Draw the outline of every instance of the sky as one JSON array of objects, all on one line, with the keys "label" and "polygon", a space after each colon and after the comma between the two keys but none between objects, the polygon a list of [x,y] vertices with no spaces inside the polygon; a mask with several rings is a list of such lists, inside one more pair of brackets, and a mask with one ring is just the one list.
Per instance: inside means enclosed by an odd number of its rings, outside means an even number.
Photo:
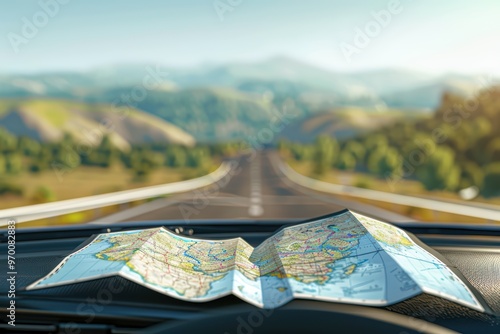
[{"label": "sky", "polygon": [[365,1],[307,0],[154,0],[147,1],[110,0],[26,0],[22,1],[3,1],[0,5],[0,73],[59,71],[81,71],[112,64],[154,63],[180,67],[187,67],[234,62],[255,62],[278,56],[286,56],[331,70],[348,72],[386,68],[410,69],[436,73],[500,74],[500,1],[496,0],[420,0],[369,0]]}]

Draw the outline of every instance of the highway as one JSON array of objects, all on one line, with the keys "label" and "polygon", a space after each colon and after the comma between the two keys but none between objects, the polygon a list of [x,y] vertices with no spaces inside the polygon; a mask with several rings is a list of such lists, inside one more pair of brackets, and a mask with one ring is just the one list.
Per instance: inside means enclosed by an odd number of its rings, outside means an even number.
[{"label": "highway", "polygon": [[357,212],[387,221],[399,222],[410,221],[411,219],[389,211],[359,202],[343,199],[339,196],[331,195],[304,188],[291,182],[281,173],[272,156],[275,152],[269,151],[262,151],[252,155],[242,156],[230,161],[233,170],[227,177],[210,187],[155,200],[139,206],[123,210],[115,214],[95,220],[94,224],[107,224],[115,222],[158,220],[184,220],[189,221],[199,219],[294,219],[311,218],[335,212],[347,208]]}]

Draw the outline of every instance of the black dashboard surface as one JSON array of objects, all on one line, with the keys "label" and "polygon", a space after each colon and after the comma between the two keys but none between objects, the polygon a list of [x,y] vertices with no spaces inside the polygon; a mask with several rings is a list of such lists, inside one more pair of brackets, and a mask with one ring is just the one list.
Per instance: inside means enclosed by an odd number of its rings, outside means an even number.
[{"label": "black dashboard surface", "polygon": [[[129,333],[136,329],[142,330],[158,323],[182,323],[208,312],[219,310],[243,308],[247,313],[258,309],[232,296],[205,303],[191,303],[177,300],[155,292],[119,277],[109,278],[33,291],[22,291],[25,287],[48,273],[65,257],[94,234],[120,230],[161,226],[192,233],[198,238],[221,239],[241,237],[255,247],[283,225],[281,221],[261,222],[243,221],[238,223],[230,222],[199,221],[188,224],[181,222],[146,222],[135,224],[117,224],[112,226],[112,230],[97,225],[73,226],[69,229],[55,228],[44,230],[18,229],[16,236],[16,264],[17,268],[16,287],[17,329],[21,330],[25,324],[26,332],[36,333],[34,325],[43,332],[61,332],[61,324],[83,324],[90,328],[90,332],[100,330],[104,332]],[[500,228],[493,227],[481,228],[464,226],[405,224],[400,226],[413,234],[448,260],[478,292],[490,307],[489,314],[481,313],[440,298],[424,294],[390,306],[379,308],[334,304],[335,312],[343,312],[347,309],[357,313],[371,311],[404,316],[417,332],[431,331],[429,326],[436,325],[458,332],[500,333]],[[313,308],[327,303],[294,300],[282,312],[294,312],[289,308],[306,306]],[[0,258],[2,267],[6,269],[7,251],[6,236],[3,230]],[[6,280],[0,280],[0,299],[4,305],[7,301],[8,284]],[[5,325],[5,315],[0,330],[13,330]]]}]

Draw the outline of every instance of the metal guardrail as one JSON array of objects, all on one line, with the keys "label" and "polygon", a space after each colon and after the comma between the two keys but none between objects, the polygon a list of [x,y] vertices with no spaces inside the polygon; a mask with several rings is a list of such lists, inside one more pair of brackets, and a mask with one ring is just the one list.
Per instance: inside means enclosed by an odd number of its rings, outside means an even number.
[{"label": "metal guardrail", "polygon": [[226,176],[231,171],[231,164],[224,162],[218,169],[211,173],[194,179],[166,184],[104,194],[60,201],[33,205],[0,210],[0,226],[6,226],[8,218],[13,218],[18,223],[53,217],[65,214],[94,209],[107,206],[135,201],[163,195],[179,193],[193,190],[207,186],[217,182]]},{"label": "metal guardrail", "polygon": [[378,191],[350,186],[339,185],[325,182],[310,178],[298,173],[274,155],[274,158],[279,169],[289,180],[301,186],[318,191],[332,194],[343,195],[403,205],[436,211],[449,213],[495,221],[500,221],[500,206],[498,210],[467,205],[468,204],[459,204],[421,198]]}]

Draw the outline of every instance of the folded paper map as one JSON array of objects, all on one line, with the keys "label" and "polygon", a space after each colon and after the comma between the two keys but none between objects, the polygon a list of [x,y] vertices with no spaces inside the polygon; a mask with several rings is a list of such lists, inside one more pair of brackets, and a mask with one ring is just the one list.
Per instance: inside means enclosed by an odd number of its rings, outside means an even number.
[{"label": "folded paper map", "polygon": [[295,298],[301,298],[366,305],[382,306],[392,304],[424,292],[444,298],[480,311],[484,309],[466,284],[440,260],[412,240],[407,233],[396,227],[347,210],[321,219],[283,228],[254,248],[240,238],[221,240],[203,240],[178,235],[162,227],[149,229],[101,234],[85,246],[67,257],[48,275],[30,285],[27,289],[37,289],[63,285],[117,275],[174,298],[196,302],[209,301],[232,293],[245,301],[262,308],[275,308]]}]

